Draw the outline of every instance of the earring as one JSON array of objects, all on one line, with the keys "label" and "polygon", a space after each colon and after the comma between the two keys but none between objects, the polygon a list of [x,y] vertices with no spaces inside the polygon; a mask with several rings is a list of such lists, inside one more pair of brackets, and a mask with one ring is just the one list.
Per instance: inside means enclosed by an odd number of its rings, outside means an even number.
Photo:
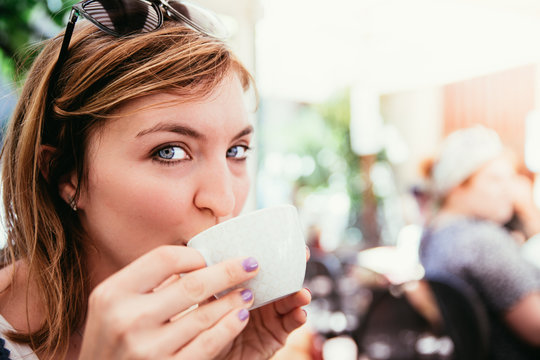
[{"label": "earring", "polygon": [[77,207],[75,199],[76,198],[70,197],[69,201],[69,205],[72,209],[72,210],[76,212],[77,211]]}]

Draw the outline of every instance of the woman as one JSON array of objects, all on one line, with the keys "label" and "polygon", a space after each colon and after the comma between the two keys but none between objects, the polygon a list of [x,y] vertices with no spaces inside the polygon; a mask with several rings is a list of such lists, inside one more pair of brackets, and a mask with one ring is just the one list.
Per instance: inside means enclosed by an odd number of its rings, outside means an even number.
[{"label": "woman", "polygon": [[490,359],[538,359],[540,344],[540,271],[520,256],[519,245],[512,235],[503,227],[512,217],[515,212],[524,223],[524,228],[532,235],[539,230],[540,222],[539,210],[533,204],[531,192],[523,178],[517,175],[511,158],[504,151],[497,134],[492,130],[478,126],[471,128],[459,130],[449,136],[442,145],[440,153],[431,166],[429,173],[433,190],[439,200],[439,210],[430,223],[423,237],[420,249],[420,258],[428,277],[434,274],[451,274],[464,280],[476,290],[486,306],[491,321]]},{"label": "woman", "polygon": [[[245,202],[249,187],[246,159],[253,132],[244,103],[244,93],[251,86],[251,77],[222,41],[214,36],[219,23],[190,4],[175,2],[157,4],[131,0],[87,0],[76,5],[65,33],[50,42],[35,61],[6,134],[3,152],[3,192],[9,238],[4,267],[0,273],[0,318],[7,349],[11,351],[11,360],[30,353],[25,359],[87,359],[268,358],[283,345],[289,333],[307,320],[302,307],[310,302],[309,291],[305,290],[248,313],[253,296],[249,289],[239,289],[216,301],[212,295],[257,275],[256,258],[237,259],[206,268],[201,254],[185,246],[190,237],[211,226],[239,214]],[[72,32],[75,22],[80,14],[91,21]]]}]

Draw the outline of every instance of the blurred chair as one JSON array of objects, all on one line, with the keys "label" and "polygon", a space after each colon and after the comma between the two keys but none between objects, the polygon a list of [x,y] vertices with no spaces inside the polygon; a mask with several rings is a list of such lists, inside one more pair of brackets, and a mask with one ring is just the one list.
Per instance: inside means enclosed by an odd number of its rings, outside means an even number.
[{"label": "blurred chair", "polygon": [[[312,300],[310,304],[306,309],[309,315],[310,324],[314,331],[323,338],[326,339],[340,335],[347,324],[341,309],[341,299],[339,291],[338,282],[343,275],[342,265],[339,260],[334,254],[311,250],[311,258],[307,262],[304,286],[311,290]],[[335,321],[339,317],[341,321]]]},{"label": "blurred chair", "polygon": [[395,360],[442,359],[436,354],[436,349],[429,355],[420,354],[416,345],[428,336],[436,342],[438,339],[431,325],[409,301],[404,291],[396,291],[397,287],[373,289],[373,300],[366,313],[361,320],[359,327],[351,333],[358,346],[361,359],[365,358],[375,360]]},{"label": "blurred chair", "polygon": [[324,253],[317,251],[311,250],[311,256],[306,266],[305,286],[309,288],[312,293],[313,301],[316,305],[321,299],[320,304],[325,311],[336,311],[340,309],[340,296],[338,289],[337,282],[343,275],[342,265],[337,257],[330,253]]},{"label": "blurred chair", "polygon": [[489,321],[487,312],[481,300],[474,289],[462,280],[449,274],[431,274],[425,276],[432,290],[442,316],[444,331],[451,339],[454,344],[454,355],[452,358],[458,360],[479,360],[486,359],[488,355],[489,329]]}]

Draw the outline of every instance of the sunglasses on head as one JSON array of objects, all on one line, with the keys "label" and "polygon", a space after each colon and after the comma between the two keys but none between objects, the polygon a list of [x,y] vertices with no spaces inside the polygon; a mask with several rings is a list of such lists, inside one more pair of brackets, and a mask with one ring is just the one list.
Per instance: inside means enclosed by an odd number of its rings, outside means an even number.
[{"label": "sunglasses on head", "polygon": [[57,80],[61,69],[67,58],[68,49],[77,19],[81,16],[90,21],[101,30],[111,35],[119,37],[141,33],[146,33],[154,31],[162,27],[164,20],[164,15],[195,30],[207,35],[220,39],[225,39],[228,35],[227,29],[217,16],[208,10],[191,3],[179,0],[83,0],[72,7],[59,55],[52,74],[48,96],[52,97],[53,87]]},{"label": "sunglasses on head", "polygon": [[[206,35],[222,40],[229,35],[225,26],[215,14],[203,8],[181,0],[83,0],[73,6],[69,17],[59,55],[52,71],[47,94],[45,114],[52,114],[53,100],[56,96],[56,84],[59,78],[62,67],[67,59],[69,46],[77,19],[82,16],[106,33],[118,37],[151,32],[161,28],[164,22],[164,16],[178,22]],[[44,130],[42,142],[54,144],[57,124],[51,123],[48,130]]]},{"label": "sunglasses on head", "polygon": [[163,24],[163,14],[200,32],[221,39],[227,37],[228,33],[227,29],[215,14],[203,8],[189,2],[178,0],[83,0],[73,6],[66,29],[61,51],[67,51],[75,24],[79,16],[86,18],[103,31],[109,34],[119,37],[140,33],[146,33],[159,29]]}]

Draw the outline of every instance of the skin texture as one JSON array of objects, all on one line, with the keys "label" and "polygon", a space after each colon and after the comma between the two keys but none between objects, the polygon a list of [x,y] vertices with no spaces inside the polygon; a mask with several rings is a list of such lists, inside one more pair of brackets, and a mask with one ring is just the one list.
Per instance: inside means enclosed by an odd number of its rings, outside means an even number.
[{"label": "skin texture", "polygon": [[[242,86],[236,76],[230,75],[207,97],[196,101],[182,102],[180,97],[172,93],[162,93],[133,100],[117,110],[100,131],[91,136],[86,158],[89,171],[88,183],[84,184],[77,202],[77,212],[88,239],[88,269],[91,292],[85,326],[75,332],[83,334],[71,338],[67,359],[211,359],[215,358],[254,359],[268,358],[284,344],[288,334],[306,321],[306,315],[302,307],[310,302],[310,294],[306,289],[248,313],[254,298],[240,288],[215,301],[213,295],[256,276],[259,268],[245,269],[244,259],[234,259],[207,268],[198,251],[185,246],[188,240],[200,231],[239,214],[245,203],[250,184],[246,161],[253,129],[245,108]],[[31,311],[27,323],[24,308],[19,305],[24,297],[26,285],[22,279],[0,295],[3,316],[19,330],[38,325],[40,318],[40,311]],[[73,198],[77,185],[74,174],[59,185],[59,194],[68,203]],[[39,297],[30,290],[30,305],[39,310]],[[21,264],[16,278],[24,279],[25,265]],[[0,274],[0,284],[11,275],[4,269]],[[37,354],[42,359],[48,358],[47,354]]]},{"label": "skin texture", "polygon": [[[190,238],[204,229],[239,214],[244,205],[250,185],[246,162],[247,148],[251,143],[252,129],[243,101],[242,89],[238,80],[232,76],[208,97],[197,102],[181,103],[180,98],[172,94],[158,94],[133,101],[120,108],[113,116],[119,116],[106,124],[103,129],[92,137],[89,152],[89,180],[77,203],[80,220],[98,252],[91,252],[90,262],[94,278],[100,281],[143,254],[160,245],[186,245]],[[74,184],[68,184],[61,190],[65,199],[74,193]],[[235,152],[237,156],[227,156],[228,152]]]}]

